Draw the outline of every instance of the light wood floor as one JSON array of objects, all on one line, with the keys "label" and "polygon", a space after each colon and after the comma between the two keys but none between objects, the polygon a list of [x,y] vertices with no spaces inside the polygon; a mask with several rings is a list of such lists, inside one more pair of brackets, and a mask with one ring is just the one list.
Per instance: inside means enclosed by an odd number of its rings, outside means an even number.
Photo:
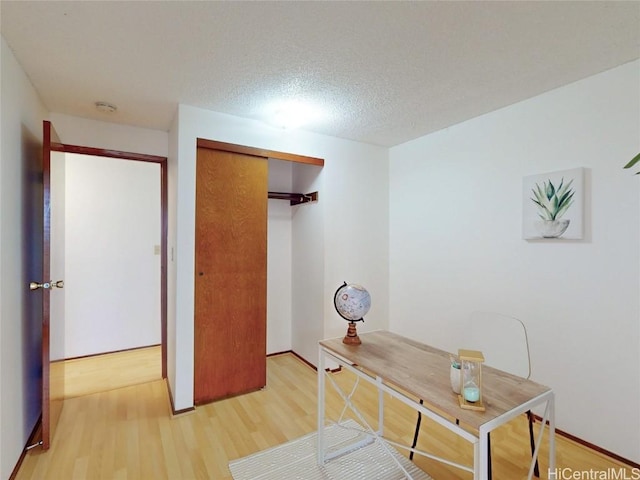
[{"label": "light wood floor", "polygon": [[[65,399],[102,392],[161,379],[161,345],[140,348],[55,362],[51,363],[51,383],[64,384],[63,393]],[[62,382],[57,378],[61,376],[65,377]]]},{"label": "light wood floor", "polygon": [[[290,354],[268,358],[268,385],[264,390],[198,407],[195,412],[172,418],[165,382],[161,380],[66,400],[58,428],[48,453],[34,449],[28,453],[17,476],[18,480],[73,479],[211,479],[220,480],[231,479],[227,466],[229,461],[295,439],[316,429],[317,388],[315,371]],[[492,433],[494,480],[518,480],[526,477],[529,455],[526,417],[521,417]],[[471,446],[429,420],[423,420],[419,447],[461,462],[472,462]],[[557,466],[581,471],[625,468],[621,464],[563,438],[557,437]],[[399,402],[388,398],[385,415],[387,437],[407,443],[411,441],[415,424],[415,413]],[[437,480],[470,479],[472,475],[417,456],[416,463]],[[370,386],[362,383],[353,399],[361,404],[368,422],[375,422],[377,393]],[[328,386],[328,415],[337,416],[343,404]],[[344,371],[332,375],[345,388],[354,382],[354,375]],[[540,477],[547,478],[545,448]],[[633,478],[627,466],[628,477],[614,478]]]}]

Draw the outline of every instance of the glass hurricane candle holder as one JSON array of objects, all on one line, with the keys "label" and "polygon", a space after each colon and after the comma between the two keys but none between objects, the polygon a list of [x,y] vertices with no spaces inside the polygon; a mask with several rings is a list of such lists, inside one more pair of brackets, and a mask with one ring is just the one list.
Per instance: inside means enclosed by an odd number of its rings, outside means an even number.
[{"label": "glass hurricane candle holder", "polygon": [[450,368],[450,379],[451,387],[454,393],[460,394],[460,363],[456,360],[452,360]]}]

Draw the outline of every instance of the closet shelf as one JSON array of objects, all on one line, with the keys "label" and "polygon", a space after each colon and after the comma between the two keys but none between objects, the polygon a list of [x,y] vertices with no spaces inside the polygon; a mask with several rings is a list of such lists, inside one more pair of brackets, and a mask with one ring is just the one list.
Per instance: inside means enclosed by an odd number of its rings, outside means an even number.
[{"label": "closet shelf", "polygon": [[268,194],[268,198],[271,199],[289,200],[291,205],[297,205],[312,202],[318,202],[318,191],[304,194],[302,193],[296,193],[274,192],[269,191]]}]

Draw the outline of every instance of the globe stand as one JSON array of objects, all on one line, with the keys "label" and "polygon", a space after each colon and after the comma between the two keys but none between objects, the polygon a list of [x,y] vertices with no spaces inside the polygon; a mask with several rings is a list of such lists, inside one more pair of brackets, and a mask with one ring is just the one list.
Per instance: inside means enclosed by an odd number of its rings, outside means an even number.
[{"label": "globe stand", "polygon": [[356,325],[354,322],[350,322],[348,328],[346,336],[343,339],[343,343],[349,345],[360,345],[361,341],[357,333]]}]

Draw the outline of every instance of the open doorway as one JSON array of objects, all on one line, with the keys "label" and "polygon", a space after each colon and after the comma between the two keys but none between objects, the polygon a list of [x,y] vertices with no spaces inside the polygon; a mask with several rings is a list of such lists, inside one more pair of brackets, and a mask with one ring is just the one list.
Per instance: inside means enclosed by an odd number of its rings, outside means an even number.
[{"label": "open doorway", "polygon": [[[64,294],[51,303],[51,362],[65,360],[66,366],[65,397],[136,383],[136,378],[149,378],[150,372],[157,372],[157,379],[165,374],[164,351],[166,290],[163,275],[166,264],[163,255],[165,251],[163,203],[163,163],[159,162],[64,151],[53,153],[51,167],[51,275],[65,279]],[[84,374],[90,386],[70,382],[71,372]],[[105,358],[125,363],[118,365],[104,363]],[[133,360],[138,370],[126,367]],[[100,378],[100,370],[109,377]],[[52,363],[52,376],[57,371]]]}]

